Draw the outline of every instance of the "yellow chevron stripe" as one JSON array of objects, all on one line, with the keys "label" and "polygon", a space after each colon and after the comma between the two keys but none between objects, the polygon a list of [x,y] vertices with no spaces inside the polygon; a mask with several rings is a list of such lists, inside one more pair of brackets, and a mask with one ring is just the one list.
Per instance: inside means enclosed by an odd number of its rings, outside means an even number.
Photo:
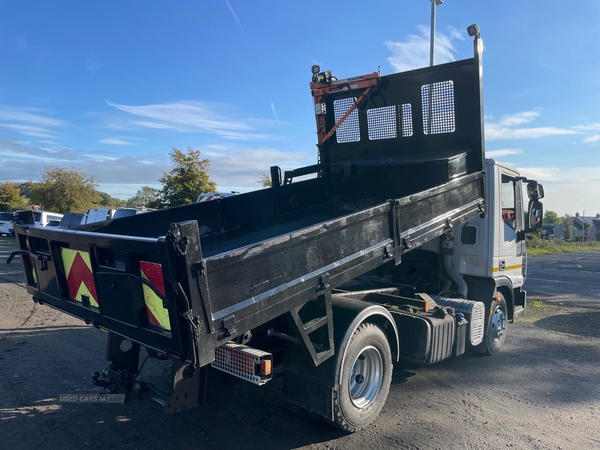
[{"label": "yellow chevron stripe", "polygon": [[62,247],[64,248],[61,248],[61,256],[63,261],[63,265],[65,272],[67,278],[71,270],[74,260],[77,254],[77,251],[66,248]]},{"label": "yellow chevron stripe", "polygon": [[94,307],[99,307],[99,305],[96,300],[88,289],[83,281],[82,281],[77,292],[76,296],[74,300],[78,301],[78,302],[82,303],[82,295],[87,295],[89,299],[90,305]]},{"label": "yellow chevron stripe", "polygon": [[[518,265],[507,266],[503,271],[503,272],[517,269],[522,269],[522,264],[518,264]],[[494,267],[489,269],[490,272],[498,272],[501,270],[497,267]]]},{"label": "yellow chevron stripe", "polygon": [[[169,331],[171,330],[171,328],[168,309],[164,308],[162,300],[146,285],[142,285],[144,297],[145,304],[152,313],[159,323],[162,328]],[[143,271],[141,271],[141,275],[145,280],[149,281],[147,277]]]}]

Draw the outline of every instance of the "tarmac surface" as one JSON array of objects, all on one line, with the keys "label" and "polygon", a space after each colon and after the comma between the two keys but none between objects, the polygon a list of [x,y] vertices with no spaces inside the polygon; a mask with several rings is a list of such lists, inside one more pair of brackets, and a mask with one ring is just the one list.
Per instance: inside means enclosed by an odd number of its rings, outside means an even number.
[{"label": "tarmac surface", "polygon": [[[8,267],[4,262],[13,244],[0,237],[0,448],[10,450],[42,448],[46,450],[113,449],[261,449],[473,449],[600,449],[600,309],[551,305],[531,306],[519,323],[509,325],[505,346],[499,354],[492,357],[469,354],[426,367],[402,363],[396,364],[387,403],[378,419],[367,429],[351,435],[345,434],[281,399],[282,378],[277,378],[261,387],[215,372],[210,372],[206,406],[169,416],[144,402],[131,405],[59,402],[60,394],[94,394],[100,391],[91,384],[90,372],[103,369],[107,363],[104,358],[106,335],[76,319],[44,306],[34,304],[21,283],[20,263]],[[143,370],[143,378],[163,388],[170,383],[170,365],[150,359]]]},{"label": "tarmac surface", "polygon": [[566,301],[583,306],[593,306],[600,307],[600,251],[590,251],[575,253],[566,253],[533,257],[528,258],[527,276],[525,286],[529,294],[549,302],[558,303]]}]

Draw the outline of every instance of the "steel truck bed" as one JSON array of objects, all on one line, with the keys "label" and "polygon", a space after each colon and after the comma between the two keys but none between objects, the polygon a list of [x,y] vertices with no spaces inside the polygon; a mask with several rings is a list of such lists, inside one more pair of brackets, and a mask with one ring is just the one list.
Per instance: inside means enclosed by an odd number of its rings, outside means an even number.
[{"label": "steel truck bed", "polygon": [[[274,176],[274,187],[218,200],[162,210],[86,226],[78,230],[54,230],[21,225],[15,228],[29,291],[35,299],[119,335],[201,368],[214,360],[215,348],[292,310],[306,335],[322,327],[329,319],[325,313],[307,321],[300,308],[325,292],[392,260],[398,264],[405,253],[484,211],[483,147],[479,63],[476,58],[385,77],[377,74],[342,81],[315,76],[311,85],[315,99],[319,144],[319,164],[285,173],[285,182]],[[327,345],[313,349],[314,364],[334,354]],[[312,172],[318,175],[310,180],[290,182],[294,177]]]}]

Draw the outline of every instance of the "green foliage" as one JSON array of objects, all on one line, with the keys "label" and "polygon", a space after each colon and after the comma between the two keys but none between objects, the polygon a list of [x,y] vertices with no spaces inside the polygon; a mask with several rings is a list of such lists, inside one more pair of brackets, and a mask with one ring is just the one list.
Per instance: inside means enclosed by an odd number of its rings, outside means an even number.
[{"label": "green foliage", "polygon": [[0,185],[0,211],[10,211],[15,210],[19,206],[27,201],[20,195],[20,189],[16,184],[8,182],[2,182]]},{"label": "green foliage", "polygon": [[543,223],[548,224],[558,224],[560,223],[560,219],[557,213],[553,211],[549,210],[545,212],[543,219]]},{"label": "green foliage", "polygon": [[149,186],[143,186],[137,191],[136,195],[127,200],[127,206],[132,207],[142,207],[157,208],[160,202],[159,198],[160,190],[153,188]]},{"label": "green foliage", "polygon": [[569,241],[573,239],[572,227],[573,223],[573,219],[570,215],[566,214],[562,219],[562,220],[564,227],[564,239]]},{"label": "green foliage", "polygon": [[96,205],[108,208],[112,208],[112,209],[126,206],[127,201],[117,198],[112,197],[108,194],[104,192],[97,192],[101,199]]},{"label": "green foliage", "polygon": [[103,200],[97,190],[98,184],[94,176],[89,177],[82,171],[78,169],[69,169],[47,166],[42,175],[40,182],[31,184],[30,200],[33,204],[40,205],[43,209],[55,211],[61,213],[80,211],[84,211],[90,208],[94,202],[96,203]]},{"label": "green foliage", "polygon": [[569,253],[593,250],[600,250],[600,242],[569,242],[559,239],[542,239],[538,236],[532,233],[527,235],[527,239],[526,243],[528,256],[537,256],[547,254]]},{"label": "green foliage", "polygon": [[201,150],[196,150],[188,147],[187,154],[177,148],[172,148],[170,155],[175,167],[169,172],[163,172],[163,176],[159,180],[163,185],[161,193],[161,200],[170,206],[177,206],[192,203],[196,201],[199,194],[203,193],[216,191],[216,184],[209,178],[208,171],[210,164],[210,159],[200,159]]},{"label": "green foliage", "polygon": [[272,187],[272,182],[271,178],[268,174],[264,173],[259,173],[259,178],[255,181],[258,183],[264,188],[267,188]]}]

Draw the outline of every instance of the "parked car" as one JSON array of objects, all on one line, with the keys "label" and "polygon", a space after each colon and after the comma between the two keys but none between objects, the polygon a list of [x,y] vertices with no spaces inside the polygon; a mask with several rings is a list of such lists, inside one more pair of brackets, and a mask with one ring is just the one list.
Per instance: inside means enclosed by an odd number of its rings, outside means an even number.
[{"label": "parked car", "polygon": [[115,219],[131,216],[144,213],[151,211],[153,210],[151,209],[139,208],[122,208],[117,210],[114,214],[112,218]]},{"label": "parked car", "polygon": [[66,213],[63,217],[60,223],[59,228],[64,229],[69,229],[77,227],[81,225],[84,218],[86,214],[80,213]]},{"label": "parked car", "polygon": [[31,224],[42,227],[47,226],[50,221],[56,221],[60,222],[64,214],[47,211],[33,210],[20,210],[13,213],[13,223],[20,223]]},{"label": "parked car", "polygon": [[63,214],[53,212],[45,211],[41,211],[33,210],[34,221],[36,226],[42,227],[47,226],[50,221],[56,221],[60,222],[63,216]]},{"label": "parked car", "polygon": [[12,214],[9,212],[0,212],[0,236],[3,235],[10,235],[12,232]]},{"label": "parked car", "polygon": [[46,227],[48,228],[55,227],[53,228],[58,228],[61,222],[60,220],[51,220],[47,223]]},{"label": "parked car", "polygon": [[97,208],[92,208],[94,209],[89,209],[84,220],[81,224],[86,224],[108,220],[113,218],[113,216],[116,211],[115,209]]}]

